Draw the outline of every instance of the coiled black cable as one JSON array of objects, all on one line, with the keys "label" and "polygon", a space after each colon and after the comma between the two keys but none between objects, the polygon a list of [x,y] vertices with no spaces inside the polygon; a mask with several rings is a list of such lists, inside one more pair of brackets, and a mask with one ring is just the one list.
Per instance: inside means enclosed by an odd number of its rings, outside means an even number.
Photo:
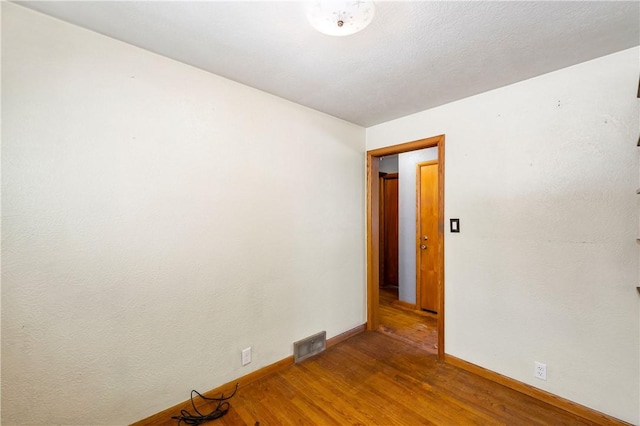
[{"label": "coiled black cable", "polygon": [[[184,422],[187,425],[199,425],[205,422],[217,419],[225,415],[229,411],[230,405],[227,401],[235,395],[239,387],[239,383],[237,383],[232,394],[226,397],[222,393],[219,398],[209,398],[204,396],[195,390],[192,390],[190,399],[193,409],[196,414],[193,414],[186,410],[181,410],[181,416],[172,416],[172,419],[178,420],[178,426]],[[217,401],[218,403],[215,409],[211,412],[207,414],[201,413],[196,407],[194,400],[194,393],[202,399],[209,401]]]}]

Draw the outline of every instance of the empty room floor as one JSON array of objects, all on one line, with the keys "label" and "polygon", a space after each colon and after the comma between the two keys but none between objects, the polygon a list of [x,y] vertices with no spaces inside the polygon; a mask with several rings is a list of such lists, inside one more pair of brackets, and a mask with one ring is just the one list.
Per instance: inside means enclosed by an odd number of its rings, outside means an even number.
[{"label": "empty room floor", "polygon": [[226,416],[211,423],[222,425],[404,425],[591,425],[596,424],[450,365],[437,362],[436,357],[419,348],[377,332],[364,332],[336,345],[318,355],[256,381],[240,389],[231,400],[231,408]]},{"label": "empty room floor", "polygon": [[[210,423],[221,425],[492,425],[593,425],[594,423],[453,366],[438,362],[434,354],[418,346],[380,332],[364,332],[336,345],[313,357],[280,370],[240,388],[230,401],[231,407],[227,415]],[[175,424],[175,420],[167,418],[167,422],[158,424]],[[205,404],[201,412],[208,411]]]}]

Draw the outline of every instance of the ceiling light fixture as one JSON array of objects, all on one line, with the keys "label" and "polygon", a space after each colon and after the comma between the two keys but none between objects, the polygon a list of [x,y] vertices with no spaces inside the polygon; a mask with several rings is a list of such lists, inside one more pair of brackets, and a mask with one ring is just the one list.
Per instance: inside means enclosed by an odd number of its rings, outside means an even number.
[{"label": "ceiling light fixture", "polygon": [[373,1],[357,0],[350,1],[315,1],[310,5],[307,16],[310,23],[315,29],[324,34],[335,36],[343,36],[350,35],[362,30],[372,21],[375,9]]}]

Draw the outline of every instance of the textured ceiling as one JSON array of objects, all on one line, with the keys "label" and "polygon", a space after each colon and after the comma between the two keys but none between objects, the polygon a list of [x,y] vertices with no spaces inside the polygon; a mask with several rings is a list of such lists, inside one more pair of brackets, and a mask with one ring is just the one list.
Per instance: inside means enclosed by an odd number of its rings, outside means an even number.
[{"label": "textured ceiling", "polygon": [[352,36],[336,38],[318,33],[306,21],[306,2],[238,2],[146,1],[122,2],[57,1],[53,2],[15,2],[89,29],[262,90],[362,126],[370,126],[621,50],[640,45],[640,2],[576,2],[554,1],[528,2],[452,2],[444,1],[416,2],[376,2],[376,16],[368,28]]}]

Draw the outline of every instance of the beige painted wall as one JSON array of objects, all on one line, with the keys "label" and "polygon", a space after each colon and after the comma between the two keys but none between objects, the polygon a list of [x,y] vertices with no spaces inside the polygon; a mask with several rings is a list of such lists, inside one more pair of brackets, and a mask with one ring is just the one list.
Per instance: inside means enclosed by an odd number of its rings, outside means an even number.
[{"label": "beige painted wall", "polygon": [[[638,182],[639,101],[637,97],[640,51],[635,48],[366,129],[368,150],[442,134],[446,135],[445,170],[445,218],[460,217],[461,234],[445,234],[446,328],[446,353],[628,421],[640,424],[639,397],[638,280],[638,198],[635,193]],[[533,378],[534,360],[547,364],[548,381]]]},{"label": "beige painted wall", "polygon": [[[189,389],[208,389],[292,354],[292,341],[326,328],[330,338],[365,321],[364,238],[364,129],[178,63],[4,2],[2,14],[2,423],[127,423],[186,399]],[[459,357],[632,422],[639,423],[639,342],[637,214],[638,154],[637,49],[633,49],[367,129],[367,150],[446,133],[446,217],[460,217],[462,234],[446,236],[447,352]],[[533,380],[533,360],[548,363],[548,382]],[[247,367],[240,367],[240,348],[254,347],[254,362]]]},{"label": "beige painted wall", "polygon": [[[364,129],[267,94],[2,1],[2,424],[123,424],[138,420],[188,398],[190,389],[207,390],[291,355],[294,341],[326,329],[328,338],[365,323],[364,208]],[[253,346],[253,363],[241,368],[240,349]]]}]

